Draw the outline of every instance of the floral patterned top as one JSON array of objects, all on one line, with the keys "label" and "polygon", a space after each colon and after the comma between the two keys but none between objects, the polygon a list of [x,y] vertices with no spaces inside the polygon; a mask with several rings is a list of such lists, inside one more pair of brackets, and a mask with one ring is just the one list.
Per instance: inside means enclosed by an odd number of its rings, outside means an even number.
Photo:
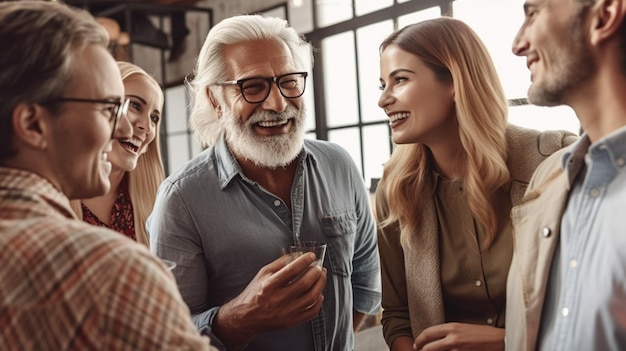
[{"label": "floral patterned top", "polygon": [[134,224],[133,209],[128,190],[128,176],[125,175],[119,187],[119,192],[117,196],[111,212],[111,217],[110,226],[104,223],[82,203],[83,219],[86,222],[97,226],[106,227],[121,233],[130,238],[136,241],[136,237]]}]

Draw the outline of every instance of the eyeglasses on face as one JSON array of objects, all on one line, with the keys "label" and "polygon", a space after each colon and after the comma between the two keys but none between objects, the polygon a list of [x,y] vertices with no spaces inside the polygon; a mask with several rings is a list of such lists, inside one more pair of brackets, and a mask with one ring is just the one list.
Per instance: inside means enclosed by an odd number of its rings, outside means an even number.
[{"label": "eyeglasses on face", "polygon": [[52,100],[46,101],[46,104],[69,102],[82,103],[105,104],[111,105],[109,121],[112,125],[112,131],[111,138],[113,138],[118,123],[122,115],[125,115],[128,111],[130,99],[125,99],[121,101],[106,99],[89,99],[77,98],[65,97],[61,97]]},{"label": "eyeglasses on face", "polygon": [[274,77],[260,78],[259,77],[220,82],[214,83],[213,85],[223,86],[234,85],[238,85],[245,101],[249,103],[260,103],[266,100],[270,93],[272,87],[272,83],[275,83],[283,97],[288,98],[297,98],[303,95],[305,88],[307,72],[295,72]]}]

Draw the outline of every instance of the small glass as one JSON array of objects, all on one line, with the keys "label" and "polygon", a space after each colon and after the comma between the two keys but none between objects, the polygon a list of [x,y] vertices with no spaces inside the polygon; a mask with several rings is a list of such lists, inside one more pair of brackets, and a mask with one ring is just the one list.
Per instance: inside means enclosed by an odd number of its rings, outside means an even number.
[{"label": "small glass", "polygon": [[176,268],[176,262],[164,259],[160,259],[166,267],[167,269],[171,271],[175,266]]},{"label": "small glass", "polygon": [[325,256],[325,252],[328,244],[324,243],[315,241],[301,241],[294,245],[290,245],[281,249],[284,255],[288,255],[295,259],[300,256],[307,252],[311,252],[315,253],[317,259],[311,265],[317,265],[322,268]]}]

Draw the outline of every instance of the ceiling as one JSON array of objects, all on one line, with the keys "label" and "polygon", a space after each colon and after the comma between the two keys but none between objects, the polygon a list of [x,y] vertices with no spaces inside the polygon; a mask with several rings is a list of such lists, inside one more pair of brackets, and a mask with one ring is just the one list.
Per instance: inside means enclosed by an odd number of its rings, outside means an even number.
[{"label": "ceiling", "polygon": [[99,5],[129,3],[157,4],[170,5],[194,5],[200,0],[126,0],[122,1],[118,0],[67,0],[64,2],[77,6],[81,6],[83,7],[93,5]]},{"label": "ceiling", "polygon": [[[67,4],[90,11],[107,30],[109,34],[113,48],[126,45],[131,42],[170,51],[170,61],[175,60],[181,53],[183,40],[190,32],[185,23],[185,13],[195,6],[200,0],[64,0]],[[160,28],[159,21],[154,19],[159,18],[167,18],[170,24],[168,29]]]}]

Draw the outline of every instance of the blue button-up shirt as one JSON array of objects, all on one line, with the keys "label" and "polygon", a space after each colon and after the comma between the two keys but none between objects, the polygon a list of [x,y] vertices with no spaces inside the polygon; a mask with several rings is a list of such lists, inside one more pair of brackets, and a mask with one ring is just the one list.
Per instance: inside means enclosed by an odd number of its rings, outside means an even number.
[{"label": "blue button-up shirt", "polygon": [[568,203],[562,219],[560,244],[555,253],[543,312],[538,344],[542,350],[616,350],[626,350],[626,230],[624,222],[626,212],[626,128],[622,128],[590,146],[587,138],[582,138],[574,148],[564,156],[564,166],[572,184]]},{"label": "blue button-up shirt", "polygon": [[293,350],[296,344],[299,351],[352,350],[354,342],[352,319],[352,309],[368,314],[375,314],[380,307],[381,292],[379,264],[374,222],[363,180],[348,153],[336,144],[306,139],[303,151],[297,159],[298,165],[291,192],[291,211],[282,200],[245,176],[221,137],[218,143],[193,159],[184,167],[168,177],[160,187],[153,212],[148,220],[152,251],[161,257],[178,263],[173,270],[183,298],[190,308],[196,327],[211,336],[211,323],[220,306],[242,291],[263,266],[277,259],[281,254],[281,248],[299,239],[320,241],[328,244],[324,266],[328,271],[323,307],[319,315],[310,322],[286,329],[260,334],[247,346],[248,350]]}]

